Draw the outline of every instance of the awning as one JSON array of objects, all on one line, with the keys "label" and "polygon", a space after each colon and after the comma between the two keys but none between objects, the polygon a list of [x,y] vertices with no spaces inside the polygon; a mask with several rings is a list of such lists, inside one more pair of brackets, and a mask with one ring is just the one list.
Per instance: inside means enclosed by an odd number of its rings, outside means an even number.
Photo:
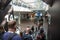
[{"label": "awning", "polygon": [[14,5],[12,5],[14,11],[22,11],[27,12],[31,12],[33,11],[27,8],[22,7]]}]

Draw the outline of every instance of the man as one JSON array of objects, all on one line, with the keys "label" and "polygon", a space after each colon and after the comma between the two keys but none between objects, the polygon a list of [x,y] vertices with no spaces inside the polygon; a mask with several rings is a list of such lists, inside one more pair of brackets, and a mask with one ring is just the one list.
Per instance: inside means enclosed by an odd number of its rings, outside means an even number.
[{"label": "man", "polygon": [[24,36],[24,40],[33,40],[31,35],[30,34],[30,28],[26,28],[26,31],[24,35],[22,36]]},{"label": "man", "polygon": [[3,40],[21,40],[20,36],[15,33],[16,29],[16,21],[12,20],[13,21],[9,21],[8,24],[8,32],[6,32],[3,36]]},{"label": "man", "polygon": [[27,26],[26,31],[28,29],[29,30],[29,34],[32,35],[32,31],[30,27],[31,26]]},{"label": "man", "polygon": [[31,27],[32,32],[34,32],[34,26]]}]

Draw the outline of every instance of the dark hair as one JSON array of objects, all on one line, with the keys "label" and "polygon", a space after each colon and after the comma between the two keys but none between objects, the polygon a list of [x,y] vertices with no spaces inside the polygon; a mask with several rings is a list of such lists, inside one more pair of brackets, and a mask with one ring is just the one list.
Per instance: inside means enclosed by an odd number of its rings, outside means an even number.
[{"label": "dark hair", "polygon": [[3,26],[0,25],[0,29],[3,29]]},{"label": "dark hair", "polygon": [[14,26],[16,25],[16,21],[12,20],[13,21],[9,21],[8,24],[8,28],[16,28]]},{"label": "dark hair", "polygon": [[27,28],[30,28],[30,26],[27,26]]},{"label": "dark hair", "polygon": [[43,27],[42,29],[41,27],[40,33],[43,33],[44,31]]}]

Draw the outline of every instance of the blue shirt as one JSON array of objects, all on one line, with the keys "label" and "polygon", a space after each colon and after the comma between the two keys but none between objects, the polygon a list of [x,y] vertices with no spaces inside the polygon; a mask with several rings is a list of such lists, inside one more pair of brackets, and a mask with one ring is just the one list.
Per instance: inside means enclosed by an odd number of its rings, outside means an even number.
[{"label": "blue shirt", "polygon": [[[3,40],[8,40],[9,35],[13,33],[7,32],[3,35]],[[21,40],[20,36],[16,34],[12,39],[13,40]]]}]

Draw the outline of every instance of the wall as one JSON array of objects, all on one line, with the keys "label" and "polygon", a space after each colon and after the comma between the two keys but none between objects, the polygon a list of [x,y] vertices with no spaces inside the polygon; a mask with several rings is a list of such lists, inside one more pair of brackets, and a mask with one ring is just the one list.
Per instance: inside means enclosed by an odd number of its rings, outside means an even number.
[{"label": "wall", "polygon": [[48,11],[51,15],[52,17],[51,21],[51,25],[49,25],[48,30],[48,40],[60,40],[60,0],[55,0],[55,1],[52,7],[50,7]]}]

